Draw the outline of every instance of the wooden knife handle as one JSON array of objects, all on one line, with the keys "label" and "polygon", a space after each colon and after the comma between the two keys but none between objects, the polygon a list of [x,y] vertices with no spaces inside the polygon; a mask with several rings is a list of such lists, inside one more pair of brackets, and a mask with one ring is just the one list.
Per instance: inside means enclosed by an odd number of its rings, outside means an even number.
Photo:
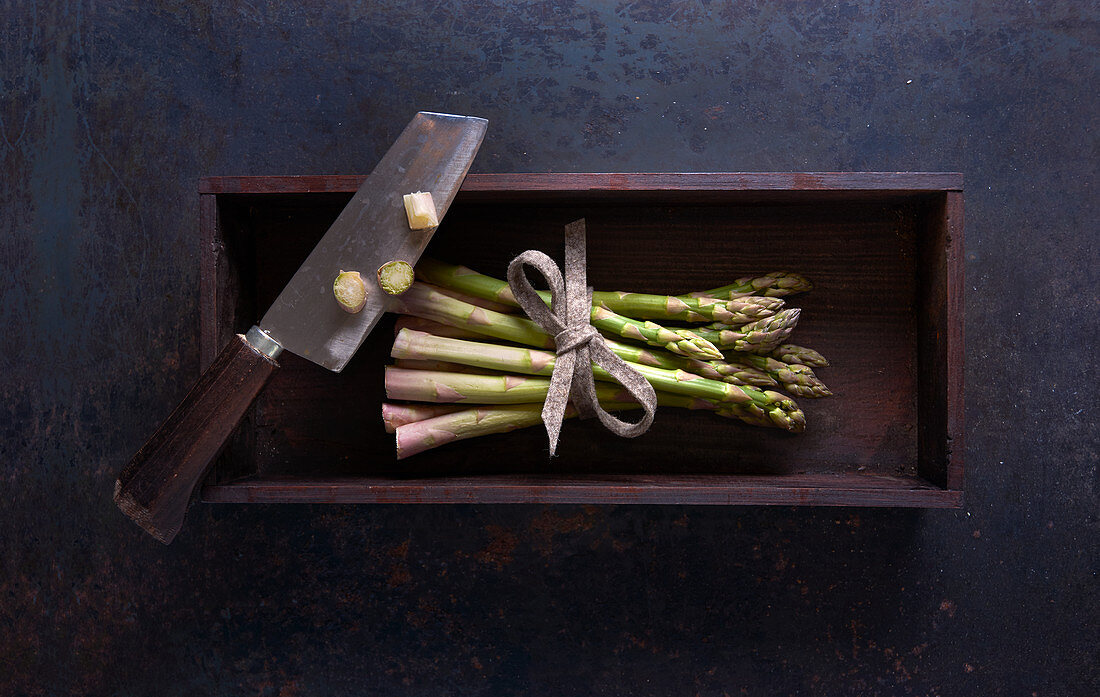
[{"label": "wooden knife handle", "polygon": [[182,401],[122,471],[115,485],[114,500],[122,511],[157,539],[166,544],[172,541],[181,528],[192,492],[277,367],[276,361],[250,344],[243,335],[238,335],[221,352]]}]

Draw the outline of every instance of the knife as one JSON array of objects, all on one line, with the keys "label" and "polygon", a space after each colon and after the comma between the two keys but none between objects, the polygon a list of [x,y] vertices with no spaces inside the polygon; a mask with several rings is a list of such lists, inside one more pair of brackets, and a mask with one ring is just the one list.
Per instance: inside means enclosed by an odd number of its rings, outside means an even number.
[{"label": "knife", "polygon": [[[436,228],[411,231],[401,196],[418,191],[430,191],[440,221],[448,210],[482,142],[488,121],[475,117],[419,112],[403,131],[258,323],[225,347],[177,407],[124,468],[115,485],[114,500],[122,511],[159,541],[169,544],[180,530],[194,489],[277,367],[277,358],[284,349],[338,373],[344,368],[393,300],[371,281],[378,267],[391,260],[403,260],[414,266]],[[333,281],[342,270],[359,270],[368,282],[367,302],[361,311],[352,315],[340,308],[332,293]]]}]

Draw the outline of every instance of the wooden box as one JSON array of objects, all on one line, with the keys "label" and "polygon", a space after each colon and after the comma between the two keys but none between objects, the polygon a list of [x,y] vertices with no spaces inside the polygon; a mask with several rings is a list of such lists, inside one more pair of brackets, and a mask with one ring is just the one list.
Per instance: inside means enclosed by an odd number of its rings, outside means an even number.
[{"label": "wooden box", "polygon": [[[549,459],[545,431],[535,428],[460,442],[398,462],[380,419],[383,373],[392,339],[392,318],[385,318],[342,374],[334,374],[289,353],[201,489],[203,500],[214,502],[550,503],[766,504],[960,507],[963,481],[963,176],[950,173],[692,174],[503,174],[469,175],[427,253],[503,278],[508,261],[525,249],[540,249],[561,260],[563,224],[583,216],[588,222],[589,283],[598,289],[675,293],[721,285],[742,276],[786,269],[809,275],[816,289],[788,300],[803,311],[793,341],[819,349],[833,364],[818,372],[836,394],[824,400],[798,399],[807,414],[808,430],[801,436],[747,426],[702,412],[660,408],[651,431],[633,441],[608,435],[595,421],[565,422],[557,457]],[[363,180],[358,175],[294,177],[219,177],[200,180],[202,349],[204,368],[231,337],[257,321]]]}]

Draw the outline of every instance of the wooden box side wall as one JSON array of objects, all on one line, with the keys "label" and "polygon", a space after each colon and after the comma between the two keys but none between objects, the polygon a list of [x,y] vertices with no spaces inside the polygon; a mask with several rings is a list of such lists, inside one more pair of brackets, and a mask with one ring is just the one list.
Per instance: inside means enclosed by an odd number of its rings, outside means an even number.
[{"label": "wooden box side wall", "polygon": [[964,373],[963,326],[964,261],[963,252],[963,194],[952,190],[941,195],[923,212],[918,250],[918,369],[923,377],[919,384],[918,399],[918,473],[927,480],[947,489],[961,490],[963,486],[963,377]]},{"label": "wooden box side wall", "polygon": [[[215,194],[200,194],[200,367],[205,371],[235,334],[247,330],[240,322],[255,313],[243,289],[247,288],[255,271],[248,262],[249,255],[242,249],[248,242],[238,237],[243,230],[239,213],[233,206],[225,206]],[[229,482],[256,474],[254,428],[254,410],[250,409],[215,461],[207,480],[211,483]],[[230,226],[234,234],[225,234]]]}]

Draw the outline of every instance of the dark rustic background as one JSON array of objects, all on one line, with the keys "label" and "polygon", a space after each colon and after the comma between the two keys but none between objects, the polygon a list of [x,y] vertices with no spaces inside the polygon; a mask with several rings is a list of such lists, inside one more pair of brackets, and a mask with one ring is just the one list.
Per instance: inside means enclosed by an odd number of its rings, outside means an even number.
[{"label": "dark rustic background", "polygon": [[[1087,695],[1099,690],[1098,487],[1096,434],[1098,23],[1097,3],[487,2],[266,3],[76,2],[2,2],[0,313],[0,443],[6,504],[0,519],[0,693],[16,695],[461,694]],[[116,473],[198,375],[197,177],[218,174],[365,173],[418,108],[483,115],[492,126],[473,171],[958,170],[967,178],[967,495],[963,511],[765,508],[465,506],[196,506],[176,543],[163,548],[121,515],[110,499]]]}]

